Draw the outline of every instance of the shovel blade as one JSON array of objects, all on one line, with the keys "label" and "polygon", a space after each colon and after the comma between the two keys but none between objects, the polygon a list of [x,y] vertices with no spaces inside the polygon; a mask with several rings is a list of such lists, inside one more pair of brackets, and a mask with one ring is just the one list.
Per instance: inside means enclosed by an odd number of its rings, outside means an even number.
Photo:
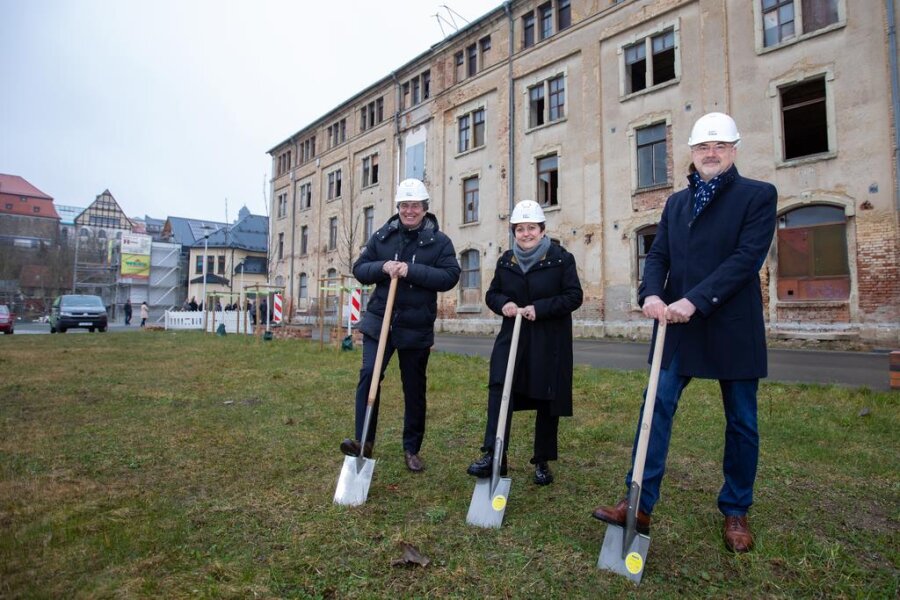
[{"label": "shovel blade", "polygon": [[351,506],[357,506],[365,503],[372,479],[375,463],[374,459],[346,456],[339,476],[333,501],[336,504]]},{"label": "shovel blade", "polygon": [[646,560],[650,542],[649,536],[642,534],[637,534],[627,550],[623,559],[623,548],[625,529],[620,526],[608,524],[597,564],[597,568],[614,572],[631,580],[636,584],[640,583],[646,564]]},{"label": "shovel blade", "polygon": [[511,484],[511,478],[500,478],[496,487],[491,491],[491,478],[479,478],[475,485],[466,520],[467,524],[487,528],[499,528],[502,524]]}]

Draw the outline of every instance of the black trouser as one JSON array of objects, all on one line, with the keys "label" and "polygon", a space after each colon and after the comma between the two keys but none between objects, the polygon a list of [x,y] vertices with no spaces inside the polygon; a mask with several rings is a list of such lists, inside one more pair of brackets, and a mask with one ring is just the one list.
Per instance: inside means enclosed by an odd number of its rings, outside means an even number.
[{"label": "black trouser", "polygon": [[[558,436],[559,416],[551,414],[550,410],[549,401],[540,404],[536,412],[535,420],[534,453],[530,462],[534,464],[558,459]],[[502,395],[502,384],[489,385],[488,410],[488,415],[482,451],[489,452],[493,450],[496,438]],[[504,440],[507,449],[509,445],[511,422],[513,411],[513,401],[511,397],[507,418]]]},{"label": "black trouser", "polygon": [[[379,382],[383,379],[384,373],[395,350],[398,354],[405,405],[403,435],[403,449],[417,455],[421,447],[425,432],[426,410],[426,388],[427,380],[426,371],[431,348],[417,349],[396,349],[389,335],[385,348]],[[364,334],[363,339],[363,356],[356,396],[356,439],[361,441],[369,391],[373,374],[378,340]],[[366,441],[374,442],[377,426],[378,408],[381,388],[379,384]]]}]

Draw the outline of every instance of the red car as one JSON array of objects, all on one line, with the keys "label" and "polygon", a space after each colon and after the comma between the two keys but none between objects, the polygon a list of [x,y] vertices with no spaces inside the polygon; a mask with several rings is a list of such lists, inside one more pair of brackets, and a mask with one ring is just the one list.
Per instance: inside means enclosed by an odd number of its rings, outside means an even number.
[{"label": "red car", "polygon": [[0,305],[0,330],[5,334],[14,334],[14,322],[15,316],[6,305]]}]

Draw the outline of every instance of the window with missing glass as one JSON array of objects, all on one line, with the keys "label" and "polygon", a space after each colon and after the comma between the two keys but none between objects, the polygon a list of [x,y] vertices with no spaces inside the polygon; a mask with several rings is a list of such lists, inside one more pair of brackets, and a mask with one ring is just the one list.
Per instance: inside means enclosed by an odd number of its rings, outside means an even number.
[{"label": "window with missing glass", "polygon": [[558,165],[558,156],[554,154],[536,159],[537,181],[537,201],[543,207],[557,206],[559,202],[558,193],[559,182]]},{"label": "window with missing glass", "polygon": [[338,219],[335,215],[335,217],[330,217],[328,222],[329,228],[328,250],[334,250],[337,248],[338,232]]},{"label": "window with missing glass", "polygon": [[840,22],[841,7],[843,0],[759,0],[759,10],[762,21],[763,47],[772,47],[792,40],[801,35],[814,32]]},{"label": "window with missing glass", "polygon": [[363,209],[363,223],[364,221],[363,240],[368,241],[374,233],[374,207],[370,206]]},{"label": "window with missing glass", "polygon": [[646,258],[651,248],[657,232],[657,226],[656,224],[640,228],[636,233],[637,280],[638,285],[643,279],[644,267]]},{"label": "window with missing glass", "polygon": [[847,243],[846,220],[843,208],[829,205],[813,205],[801,207],[787,212],[779,216],[777,234],[778,272],[777,288],[779,301],[836,300],[846,300],[850,293],[850,278]]},{"label": "window with missing glass", "polygon": [[625,95],[644,90],[677,78],[676,65],[676,32],[673,28],[651,36],[646,37],[623,48],[624,80]]},{"label": "window with missing glass", "polygon": [[565,75],[557,75],[528,88],[528,128],[534,128],[549,123],[561,120],[565,117]]},{"label": "window with missing glass", "polygon": [[309,227],[306,225],[302,225],[300,232],[300,254],[304,256],[308,254],[309,234]]},{"label": "window with missing glass", "polygon": [[463,179],[463,223],[472,223],[478,221],[479,203],[479,177],[476,176]]},{"label": "window with missing glass", "polygon": [[640,189],[668,184],[667,165],[666,123],[660,123],[636,129],[636,144],[637,186]]},{"label": "window with missing glass", "polygon": [[828,121],[825,77],[823,76],[779,88],[781,105],[783,136],[783,157],[787,160],[829,152]]}]

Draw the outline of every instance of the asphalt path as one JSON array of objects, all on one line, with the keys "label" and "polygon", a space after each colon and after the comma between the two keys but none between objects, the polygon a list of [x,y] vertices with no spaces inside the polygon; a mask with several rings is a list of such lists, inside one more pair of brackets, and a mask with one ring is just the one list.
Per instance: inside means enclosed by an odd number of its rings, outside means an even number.
[{"label": "asphalt path", "polygon": [[[768,381],[799,383],[835,384],[852,387],[867,387],[873,390],[889,391],[889,354],[885,352],[851,352],[768,348]],[[600,368],[618,370],[648,370],[649,343],[611,340],[592,340],[576,339],[573,344],[575,363]],[[436,334],[435,349],[443,352],[490,357],[494,337]]]},{"label": "asphalt path", "polygon": [[[855,352],[768,348],[769,381],[804,383],[834,384],[852,387],[867,387],[873,390],[884,391],[889,390],[889,354],[885,352]],[[649,343],[612,340],[596,340],[576,339],[573,344],[575,363],[600,368],[618,370],[647,370]],[[495,337],[486,336],[437,334],[435,338],[435,350],[466,355],[489,357]],[[29,323],[21,322],[16,324],[15,335],[49,333],[49,325],[45,323]],[[127,327],[120,323],[111,323],[108,332],[137,331],[139,320],[133,321],[132,325]],[[98,333],[90,334],[87,330],[73,329],[62,335],[106,335]]]}]

